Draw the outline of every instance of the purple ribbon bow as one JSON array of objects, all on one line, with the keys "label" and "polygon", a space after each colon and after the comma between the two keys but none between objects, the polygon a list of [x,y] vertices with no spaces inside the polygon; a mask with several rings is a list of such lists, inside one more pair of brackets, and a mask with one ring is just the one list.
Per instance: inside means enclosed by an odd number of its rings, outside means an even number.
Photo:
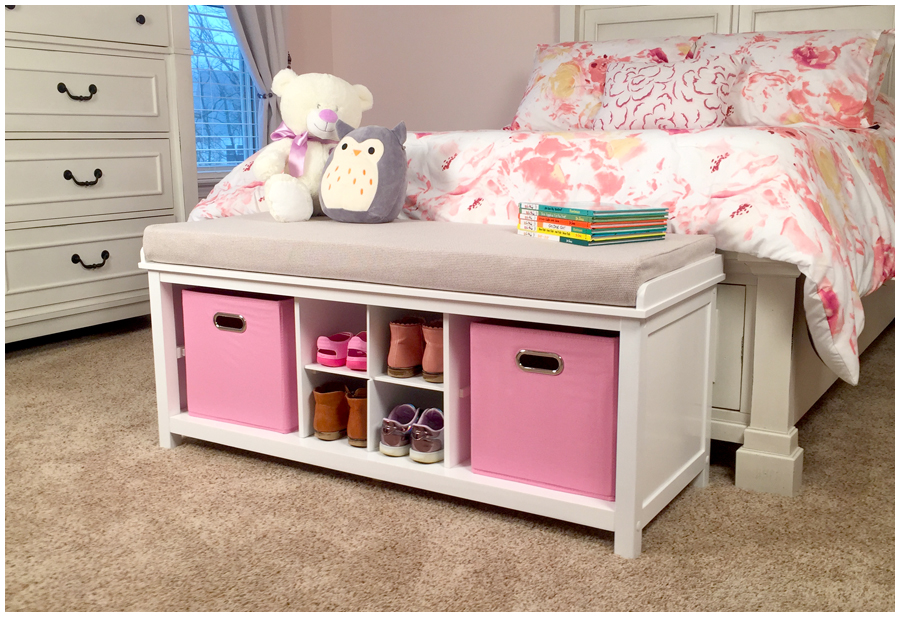
[{"label": "purple ribbon bow", "polygon": [[337,144],[336,140],[321,139],[313,135],[309,135],[308,131],[297,136],[283,121],[276,130],[271,133],[271,139],[275,141],[283,139],[291,139],[292,141],[288,159],[288,170],[290,174],[295,177],[300,177],[303,175],[305,166],[305,157],[308,147],[308,143],[310,140],[321,143],[330,144]]}]

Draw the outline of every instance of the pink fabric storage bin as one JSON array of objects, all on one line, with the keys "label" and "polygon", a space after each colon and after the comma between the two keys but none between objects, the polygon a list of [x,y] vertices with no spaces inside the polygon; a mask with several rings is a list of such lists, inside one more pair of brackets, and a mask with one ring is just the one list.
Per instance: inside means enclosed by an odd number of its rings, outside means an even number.
[{"label": "pink fabric storage bin", "polygon": [[478,323],[470,326],[471,352],[471,465],[474,473],[506,479],[611,501],[615,500],[615,480],[618,338]]},{"label": "pink fabric storage bin", "polygon": [[291,298],[269,297],[263,298],[244,295],[185,289],[182,294],[184,333],[187,404],[189,416],[213,419],[285,433],[296,431],[299,424],[297,403],[295,337],[293,302]]}]

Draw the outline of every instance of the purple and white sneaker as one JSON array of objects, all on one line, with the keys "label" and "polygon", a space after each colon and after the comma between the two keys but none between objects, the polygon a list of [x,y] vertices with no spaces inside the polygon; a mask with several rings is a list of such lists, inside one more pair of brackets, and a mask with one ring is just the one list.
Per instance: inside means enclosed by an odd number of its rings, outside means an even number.
[{"label": "purple and white sneaker", "polygon": [[396,406],[382,422],[381,436],[379,446],[380,452],[388,456],[400,457],[409,454],[410,448],[410,437],[413,424],[419,419],[423,411],[408,403]]},{"label": "purple and white sneaker", "polygon": [[444,420],[442,410],[435,408],[429,408],[423,412],[418,420],[413,422],[412,429],[410,452],[410,459],[420,463],[435,463],[443,460],[444,456],[443,442]]}]

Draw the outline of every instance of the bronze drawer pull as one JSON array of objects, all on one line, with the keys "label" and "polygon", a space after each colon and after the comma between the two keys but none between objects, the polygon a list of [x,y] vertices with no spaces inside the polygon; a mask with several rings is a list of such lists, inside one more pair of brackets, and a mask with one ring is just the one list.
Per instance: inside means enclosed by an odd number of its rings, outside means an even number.
[{"label": "bronze drawer pull", "polygon": [[88,269],[96,269],[101,267],[105,265],[110,256],[109,252],[107,250],[103,250],[100,255],[103,261],[101,263],[91,264],[86,264],[83,262],[78,254],[73,254],[71,260],[73,264],[81,264],[83,268]]},{"label": "bronze drawer pull", "polygon": [[63,176],[65,180],[71,180],[79,186],[93,186],[97,184],[102,175],[102,171],[99,169],[95,169],[94,174],[95,180],[91,181],[85,181],[81,182],[74,178],[74,176],[70,170],[65,170]]},{"label": "bronze drawer pull", "polygon": [[86,101],[91,100],[94,94],[96,94],[98,90],[95,84],[90,84],[88,90],[90,94],[87,96],[80,96],[71,94],[64,83],[60,82],[57,87],[58,91],[61,93],[66,93],[72,99],[78,101]]}]

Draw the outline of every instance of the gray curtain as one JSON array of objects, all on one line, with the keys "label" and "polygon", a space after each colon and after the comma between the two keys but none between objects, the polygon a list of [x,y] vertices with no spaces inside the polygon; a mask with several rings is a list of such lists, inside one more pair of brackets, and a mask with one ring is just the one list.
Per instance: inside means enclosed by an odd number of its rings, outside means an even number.
[{"label": "gray curtain", "polygon": [[229,19],[257,89],[258,107],[258,128],[261,147],[269,143],[269,135],[282,122],[277,98],[271,91],[271,85],[275,74],[287,65],[287,52],[284,34],[284,17],[283,6],[259,5],[225,6]]}]

